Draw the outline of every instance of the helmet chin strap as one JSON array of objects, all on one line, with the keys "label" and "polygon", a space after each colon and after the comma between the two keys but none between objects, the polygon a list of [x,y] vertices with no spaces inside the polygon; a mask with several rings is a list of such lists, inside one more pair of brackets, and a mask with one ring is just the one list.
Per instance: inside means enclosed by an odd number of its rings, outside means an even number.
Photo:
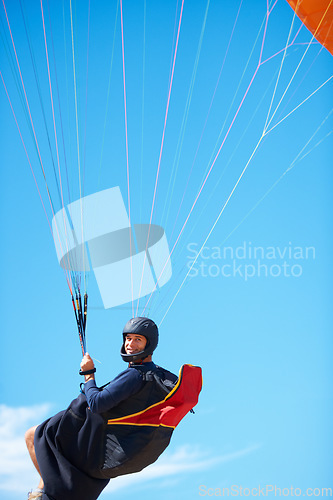
[{"label": "helmet chin strap", "polygon": [[[139,355],[142,354],[143,354],[144,351],[140,352],[142,353],[139,353],[132,355],[132,357],[133,359],[129,361],[129,364],[142,364],[146,358],[148,358],[149,355],[145,355],[141,356]],[[139,358],[136,357],[139,356],[141,357],[137,357]]]},{"label": "helmet chin strap", "polygon": [[135,361],[133,361],[129,362],[129,366],[134,365],[139,365],[143,364],[144,360],[143,362],[143,359]]}]

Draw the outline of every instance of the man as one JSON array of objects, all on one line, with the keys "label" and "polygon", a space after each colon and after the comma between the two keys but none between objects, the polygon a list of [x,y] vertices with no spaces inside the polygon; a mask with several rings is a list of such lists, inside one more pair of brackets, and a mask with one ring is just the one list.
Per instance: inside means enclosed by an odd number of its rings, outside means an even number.
[{"label": "man", "polygon": [[154,406],[170,392],[177,382],[177,376],[154,364],[152,360],[152,355],[158,344],[158,330],[156,325],[151,319],[139,317],[132,319],[125,325],[121,350],[122,359],[129,363],[129,367],[103,388],[98,388],[95,381],[95,367],[92,359],[87,352],[82,359],[80,372],[85,378],[84,393],[71,403],[68,409],[59,413],[42,424],[28,430],[26,434],[26,444],[33,463],[41,477],[38,488],[29,494],[28,500],[95,500],[108,483],[110,478],[137,471],[156,460],[169,443],[172,431],[166,427],[157,435],[156,426],[119,425],[124,418],[144,412],[149,407]]}]

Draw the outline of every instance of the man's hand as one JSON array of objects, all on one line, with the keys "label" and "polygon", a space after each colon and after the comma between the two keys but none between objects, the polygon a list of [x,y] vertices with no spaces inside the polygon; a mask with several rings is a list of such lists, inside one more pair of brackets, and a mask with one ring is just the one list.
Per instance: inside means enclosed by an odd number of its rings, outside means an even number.
[{"label": "man's hand", "polygon": [[[82,372],[94,369],[95,368],[94,363],[92,359],[88,353],[86,353],[83,358],[81,362],[80,367]],[[85,375],[85,382],[95,379],[94,374],[88,374],[90,375]]]}]

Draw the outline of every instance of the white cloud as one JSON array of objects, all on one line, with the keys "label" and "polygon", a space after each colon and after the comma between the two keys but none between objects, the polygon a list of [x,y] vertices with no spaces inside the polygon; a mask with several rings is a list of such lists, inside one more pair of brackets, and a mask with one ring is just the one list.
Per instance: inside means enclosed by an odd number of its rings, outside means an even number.
[{"label": "white cloud", "polygon": [[27,491],[38,484],[38,475],[35,471],[26,448],[24,438],[25,431],[30,427],[39,423],[46,417],[50,410],[50,405],[45,404],[29,407],[9,407],[5,405],[0,405],[0,490],[23,492]]}]

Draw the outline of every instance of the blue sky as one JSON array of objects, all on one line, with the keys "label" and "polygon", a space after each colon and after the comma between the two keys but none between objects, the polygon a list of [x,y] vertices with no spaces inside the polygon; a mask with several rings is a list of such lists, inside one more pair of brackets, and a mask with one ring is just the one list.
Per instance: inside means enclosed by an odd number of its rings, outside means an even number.
[{"label": "blue sky", "polygon": [[[331,187],[332,183],[332,79],[332,55],[313,40],[304,26],[293,40],[301,24],[285,0],[279,0],[270,14],[261,57],[266,11],[266,1],[184,1],[163,145],[161,149],[175,45],[182,1],[152,2],[125,0],[123,6],[131,222],[149,223],[160,153],[161,157],[153,222],[164,227],[172,254],[173,277],[152,299],[146,312],[160,325],[160,342],[155,361],[176,373],[184,362],[202,366],[204,386],[195,415],[188,415],[175,432],[171,445],[158,462],[140,474],[113,481],[100,498],[127,498],[130,489],[139,498],[198,498],[231,486],[250,489],[270,485],[291,494],[291,487],[305,489],[332,487],[332,320],[330,315],[332,235]],[[56,257],[53,240],[4,87],[1,81],[0,204],[2,277],[1,281],[2,363],[0,438],[0,498],[19,500],[37,481],[24,447],[24,430],[68,405],[78,392],[81,353],[67,283]],[[81,191],[86,195],[119,185],[126,207],[128,202],[120,11],[116,1],[100,1],[88,3],[72,1],[73,47],[71,36],[70,2],[43,2],[60,165],[66,202],[80,198],[78,156],[80,160]],[[55,211],[61,209],[52,164],[58,169],[40,2],[23,2],[28,35],[37,64],[40,89],[50,140],[49,146],[19,0],[5,3],[43,163]],[[132,314],[132,305],[104,310],[93,275],[88,278],[89,307],[87,333],[89,353],[97,360],[97,381],[103,385],[125,367],[119,355],[122,328]],[[27,116],[27,107],[20,83],[4,9],[1,5],[0,68],[50,221],[52,213]],[[76,127],[75,92],[77,101],[78,133]],[[141,300],[138,313],[142,313],[145,300]],[[72,56],[74,45],[75,87]]]}]

